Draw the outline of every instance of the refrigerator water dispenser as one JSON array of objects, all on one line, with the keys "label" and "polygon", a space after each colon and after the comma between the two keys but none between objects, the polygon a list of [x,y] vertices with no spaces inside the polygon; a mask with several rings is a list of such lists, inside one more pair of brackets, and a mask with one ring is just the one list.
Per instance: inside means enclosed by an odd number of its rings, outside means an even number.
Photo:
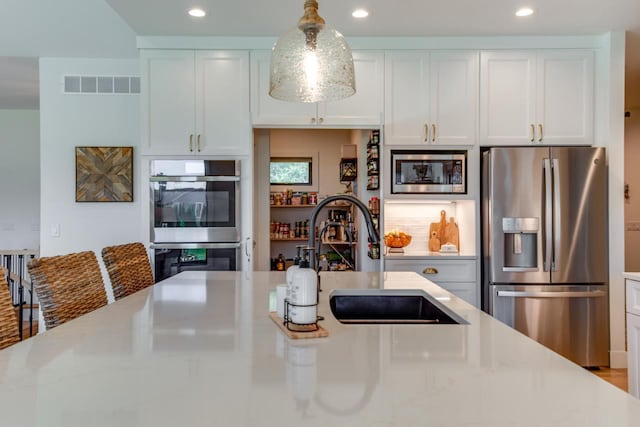
[{"label": "refrigerator water dispenser", "polygon": [[539,222],[538,218],[502,218],[502,226],[504,237],[504,256],[503,271],[510,271],[514,272],[523,271],[533,271],[538,270],[538,258],[537,237],[539,229]]}]

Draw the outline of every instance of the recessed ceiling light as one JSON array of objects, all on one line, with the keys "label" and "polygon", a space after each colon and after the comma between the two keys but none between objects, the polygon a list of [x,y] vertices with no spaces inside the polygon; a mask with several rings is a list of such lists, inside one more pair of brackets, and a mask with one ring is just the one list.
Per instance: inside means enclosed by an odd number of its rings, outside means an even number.
[{"label": "recessed ceiling light", "polygon": [[188,14],[193,17],[204,17],[206,14],[206,12],[201,9],[195,8],[188,10]]},{"label": "recessed ceiling light", "polygon": [[521,8],[515,12],[515,15],[519,17],[524,17],[532,15],[534,13],[533,9],[525,7],[523,8]]},{"label": "recessed ceiling light", "polygon": [[353,11],[352,16],[356,18],[364,18],[368,16],[369,15],[368,11],[367,11],[363,9],[357,9]]}]

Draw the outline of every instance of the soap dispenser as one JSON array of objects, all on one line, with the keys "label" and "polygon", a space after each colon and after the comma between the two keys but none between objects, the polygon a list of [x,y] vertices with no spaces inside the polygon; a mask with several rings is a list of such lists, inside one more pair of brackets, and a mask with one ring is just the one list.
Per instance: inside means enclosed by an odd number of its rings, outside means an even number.
[{"label": "soap dispenser", "polygon": [[294,259],[294,264],[287,269],[285,275],[286,291],[285,298],[290,301],[294,273],[299,269],[299,265],[301,260],[301,254],[302,248],[306,247],[303,245],[296,245],[297,253]]},{"label": "soap dispenser", "polygon": [[318,288],[317,274],[313,268],[310,268],[310,261],[314,255],[313,253],[314,249],[310,247],[306,247],[302,249],[303,255],[298,269],[294,271],[292,278],[292,285],[288,308],[288,320],[295,324],[308,325],[315,324],[317,320]]}]

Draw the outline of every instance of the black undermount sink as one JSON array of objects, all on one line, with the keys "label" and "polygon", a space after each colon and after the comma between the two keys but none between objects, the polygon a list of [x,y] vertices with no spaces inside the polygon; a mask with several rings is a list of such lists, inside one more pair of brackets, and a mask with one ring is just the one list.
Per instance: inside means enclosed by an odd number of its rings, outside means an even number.
[{"label": "black undermount sink", "polygon": [[329,297],[331,310],[336,319],[342,323],[357,323],[396,324],[401,323],[424,324],[468,324],[468,322],[453,312],[426,292],[419,290],[362,289],[337,289],[332,291]]}]

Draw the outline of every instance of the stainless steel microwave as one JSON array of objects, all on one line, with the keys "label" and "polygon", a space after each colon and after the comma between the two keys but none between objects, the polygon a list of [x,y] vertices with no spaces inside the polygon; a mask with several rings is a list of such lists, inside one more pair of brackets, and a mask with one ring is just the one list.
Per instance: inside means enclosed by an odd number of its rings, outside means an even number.
[{"label": "stainless steel microwave", "polygon": [[391,194],[466,194],[466,164],[467,152],[462,150],[449,151],[419,150],[391,150],[391,167],[392,171]]}]

